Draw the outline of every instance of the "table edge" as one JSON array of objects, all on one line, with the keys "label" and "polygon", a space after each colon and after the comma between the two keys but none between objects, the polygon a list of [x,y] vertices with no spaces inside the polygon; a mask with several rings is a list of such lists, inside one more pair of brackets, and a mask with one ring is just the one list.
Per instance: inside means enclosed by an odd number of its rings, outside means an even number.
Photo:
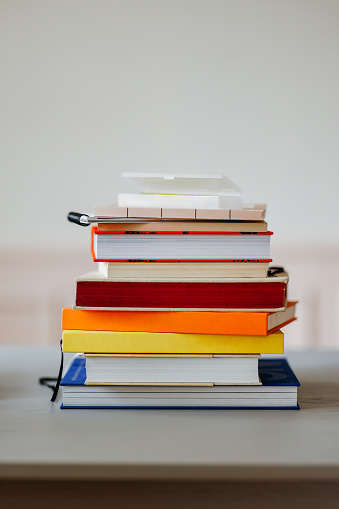
[{"label": "table edge", "polygon": [[236,481],[257,481],[261,480],[270,481],[324,481],[339,480],[339,466],[335,465],[311,466],[307,465],[289,466],[268,465],[264,466],[237,466],[225,465],[217,466],[213,465],[209,466],[187,465],[182,466],[155,465],[124,465],[66,464],[30,464],[2,463],[0,467],[0,479],[11,479],[68,480],[101,481],[105,480],[126,481],[138,480],[149,481]]}]

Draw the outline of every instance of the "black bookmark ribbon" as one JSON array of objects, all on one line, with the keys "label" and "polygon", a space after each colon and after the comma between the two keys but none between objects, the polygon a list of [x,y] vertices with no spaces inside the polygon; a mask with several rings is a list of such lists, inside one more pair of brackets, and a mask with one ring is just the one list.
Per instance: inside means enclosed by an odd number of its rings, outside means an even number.
[{"label": "black bookmark ribbon", "polygon": [[285,272],[284,267],[280,267],[276,266],[278,267],[271,267],[269,268],[267,273],[267,277],[271,277],[275,276],[280,273]]},{"label": "black bookmark ribbon", "polygon": [[[43,377],[39,378],[39,384],[46,386],[53,390],[53,394],[51,400],[53,403],[56,399],[59,389],[63,371],[63,355],[62,344],[62,340],[60,340],[61,355],[61,359],[58,377],[56,378],[47,377]],[[52,383],[55,382],[55,384]]]}]

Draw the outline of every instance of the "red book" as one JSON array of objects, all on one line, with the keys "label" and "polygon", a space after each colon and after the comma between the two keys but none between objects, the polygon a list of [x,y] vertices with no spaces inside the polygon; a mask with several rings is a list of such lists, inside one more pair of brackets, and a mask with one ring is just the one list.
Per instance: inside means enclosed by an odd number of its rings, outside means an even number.
[{"label": "red book", "polygon": [[282,310],[286,308],[288,275],[284,272],[276,276],[261,278],[222,278],[206,280],[192,279],[142,280],[130,280],[108,279],[98,273],[91,273],[76,280],[76,308],[158,310],[240,310],[273,311]]}]

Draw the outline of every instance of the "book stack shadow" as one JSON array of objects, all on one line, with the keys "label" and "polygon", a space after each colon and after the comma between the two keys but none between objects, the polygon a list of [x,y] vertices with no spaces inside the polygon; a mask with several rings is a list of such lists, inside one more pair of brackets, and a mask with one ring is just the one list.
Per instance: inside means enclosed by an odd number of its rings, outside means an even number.
[{"label": "book stack shadow", "polygon": [[91,229],[93,259],[97,270],[76,279],[76,295],[74,308],[65,308],[62,315],[63,351],[76,353],[62,381],[62,408],[255,409],[296,409],[298,381],[285,358],[266,357],[266,354],[282,354],[284,350],[284,334],[280,329],[295,320],[296,302],[287,301],[288,274],[281,268],[269,268],[271,234],[264,219],[233,220],[229,219],[186,219],[182,210],[173,208],[173,217],[163,220],[139,215],[137,220],[130,219],[116,221],[116,210],[107,208],[105,218]]}]

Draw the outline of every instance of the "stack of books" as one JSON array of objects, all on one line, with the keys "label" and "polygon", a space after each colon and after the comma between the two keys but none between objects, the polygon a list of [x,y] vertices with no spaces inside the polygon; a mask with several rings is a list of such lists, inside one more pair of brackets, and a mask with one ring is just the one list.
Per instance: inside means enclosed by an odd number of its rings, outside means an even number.
[{"label": "stack of books", "polygon": [[98,224],[92,228],[92,254],[98,270],[77,278],[75,307],[62,310],[63,352],[78,352],[61,383],[63,394],[62,408],[298,408],[297,393],[298,381],[285,359],[264,359],[261,354],[281,354],[284,350],[284,336],[280,329],[294,320],[296,303],[287,301],[288,275],[281,269],[269,269],[271,234],[264,219],[265,209],[262,205],[243,207],[241,191],[225,177],[217,175],[190,175],[135,174],[126,176],[143,185],[143,193],[119,195],[118,205],[96,208],[92,220]]}]

